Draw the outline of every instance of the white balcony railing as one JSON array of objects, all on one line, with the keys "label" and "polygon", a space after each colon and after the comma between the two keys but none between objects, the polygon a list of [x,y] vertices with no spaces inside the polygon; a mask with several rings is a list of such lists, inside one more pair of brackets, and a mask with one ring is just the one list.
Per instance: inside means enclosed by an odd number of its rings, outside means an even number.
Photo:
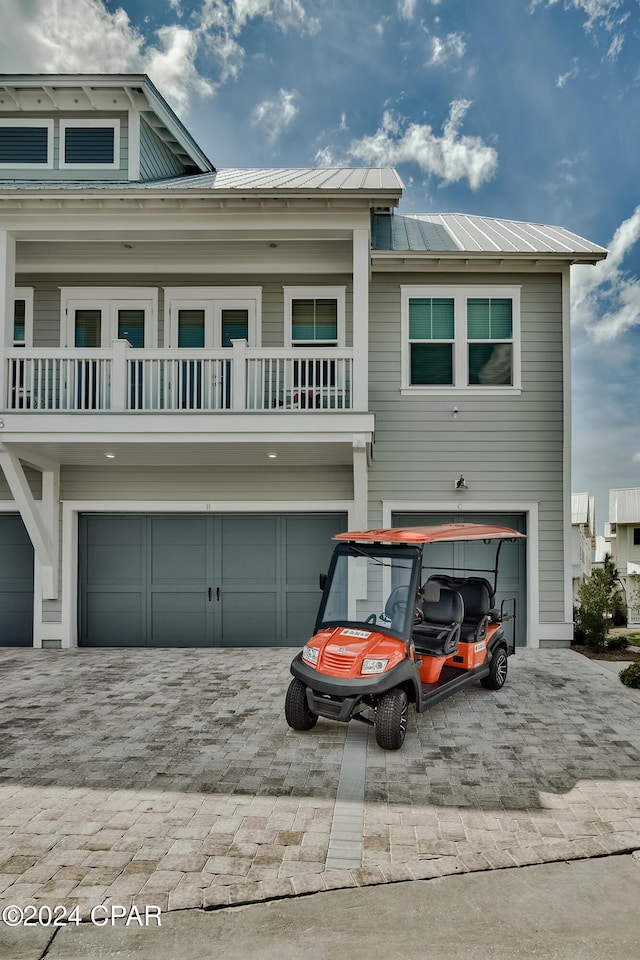
[{"label": "white balcony railing", "polygon": [[5,409],[50,412],[103,411],[258,411],[353,410],[353,360],[351,351],[342,349],[250,348],[245,341],[234,340],[231,348],[215,350],[201,349],[132,349],[126,341],[116,340],[110,349],[48,349],[12,348],[7,351],[7,365]]}]

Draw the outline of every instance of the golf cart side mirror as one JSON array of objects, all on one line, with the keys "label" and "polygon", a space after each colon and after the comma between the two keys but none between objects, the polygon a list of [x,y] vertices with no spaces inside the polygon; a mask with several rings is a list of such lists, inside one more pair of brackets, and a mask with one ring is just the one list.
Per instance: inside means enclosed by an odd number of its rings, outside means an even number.
[{"label": "golf cart side mirror", "polygon": [[321,591],[324,591],[324,589],[326,585],[327,579],[327,575],[324,573],[320,573],[319,576],[319,587]]}]

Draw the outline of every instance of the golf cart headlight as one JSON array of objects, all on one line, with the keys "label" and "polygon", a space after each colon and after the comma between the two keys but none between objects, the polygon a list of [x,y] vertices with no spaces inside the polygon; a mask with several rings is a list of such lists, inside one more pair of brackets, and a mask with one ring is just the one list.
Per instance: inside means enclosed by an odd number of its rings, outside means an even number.
[{"label": "golf cart headlight", "polygon": [[315,666],[317,663],[319,654],[319,650],[308,645],[304,645],[302,653],[302,658],[310,664]]},{"label": "golf cart headlight", "polygon": [[379,674],[385,671],[389,662],[388,658],[384,659],[376,658],[364,658],[361,671],[361,675],[370,675]]}]

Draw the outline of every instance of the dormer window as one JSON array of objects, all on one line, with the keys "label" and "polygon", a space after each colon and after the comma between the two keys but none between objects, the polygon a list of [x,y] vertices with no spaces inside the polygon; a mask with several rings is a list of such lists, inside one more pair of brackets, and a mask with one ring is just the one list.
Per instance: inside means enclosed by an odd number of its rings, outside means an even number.
[{"label": "dormer window", "polygon": [[61,169],[120,169],[120,120],[74,119],[75,120],[60,120],[60,154],[59,165]]},{"label": "dormer window", "polygon": [[53,165],[53,120],[14,118],[1,118],[0,123],[0,169],[50,169]]}]

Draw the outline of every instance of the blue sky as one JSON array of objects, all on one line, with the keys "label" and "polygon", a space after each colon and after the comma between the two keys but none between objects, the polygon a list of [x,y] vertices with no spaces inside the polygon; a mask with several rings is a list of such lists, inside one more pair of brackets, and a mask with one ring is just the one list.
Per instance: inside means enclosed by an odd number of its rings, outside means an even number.
[{"label": "blue sky", "polygon": [[607,518],[608,488],[640,485],[640,340],[640,0],[121,0],[3,0],[3,33],[0,43],[1,72],[147,72],[217,166],[396,165],[406,187],[402,212],[455,211],[560,224],[613,250],[611,258],[601,266],[574,269],[573,352],[573,490],[596,494],[598,527]]}]

